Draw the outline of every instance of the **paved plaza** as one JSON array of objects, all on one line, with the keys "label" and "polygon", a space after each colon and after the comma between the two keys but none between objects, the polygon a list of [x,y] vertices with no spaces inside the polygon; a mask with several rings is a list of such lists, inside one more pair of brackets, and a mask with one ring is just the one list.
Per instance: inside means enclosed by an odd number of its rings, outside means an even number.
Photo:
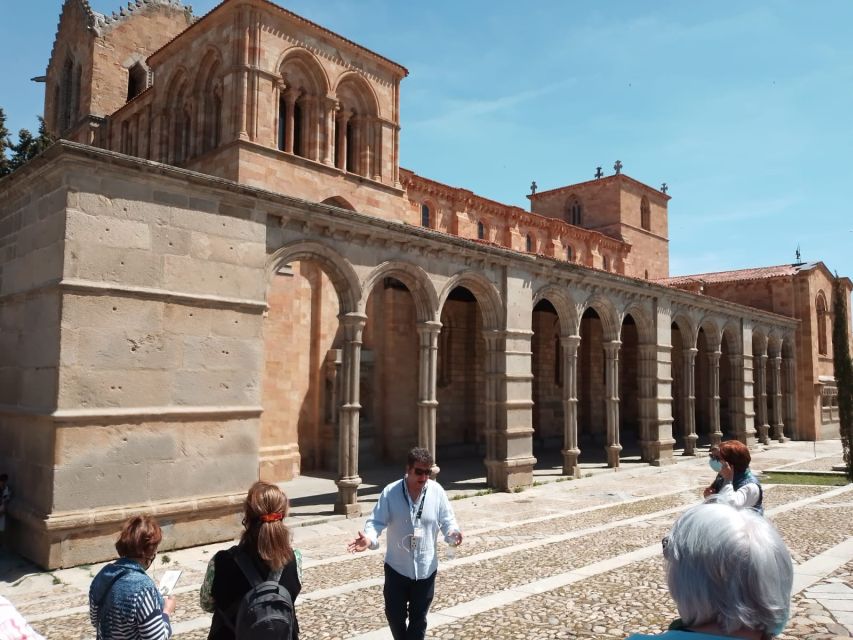
[{"label": "paved plaza", "polygon": [[[454,558],[442,557],[427,637],[446,639],[480,639],[623,638],[633,632],[660,632],[677,613],[665,586],[659,542],[681,511],[699,500],[700,489],[712,476],[704,457],[677,457],[677,464],[661,468],[626,464],[617,472],[590,464],[581,480],[559,482],[555,474],[544,469],[538,485],[518,493],[474,495],[478,482],[446,481],[466,537]],[[765,485],[766,514],[776,524],[790,548],[795,562],[795,593],[791,619],[782,638],[818,640],[853,636],[853,484],[842,487]],[[305,558],[303,590],[296,603],[303,640],[357,638],[361,640],[391,638],[384,627],[381,552],[346,555],[345,544],[363,523],[363,519],[346,520],[327,515],[320,500],[329,480],[307,478],[283,485],[295,499],[294,537]],[[18,559],[3,557],[0,588],[46,638],[74,640],[93,637],[85,602],[88,585],[100,564],[41,573]],[[177,639],[206,639],[210,617],[198,607],[198,591],[208,559],[225,544],[161,553],[155,563],[155,580],[165,568],[183,568],[174,623]],[[754,454],[753,469],[828,470],[841,459],[839,442],[773,444]],[[452,461],[443,461],[447,477],[452,478]]]}]

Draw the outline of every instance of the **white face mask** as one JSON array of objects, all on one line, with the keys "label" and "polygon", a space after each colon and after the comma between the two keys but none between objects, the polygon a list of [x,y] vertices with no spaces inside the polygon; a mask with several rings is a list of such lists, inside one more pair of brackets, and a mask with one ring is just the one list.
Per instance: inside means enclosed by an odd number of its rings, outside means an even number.
[{"label": "white face mask", "polygon": [[717,473],[721,472],[722,467],[722,463],[719,459],[715,459],[711,458],[709,461],[709,465],[712,470]]}]

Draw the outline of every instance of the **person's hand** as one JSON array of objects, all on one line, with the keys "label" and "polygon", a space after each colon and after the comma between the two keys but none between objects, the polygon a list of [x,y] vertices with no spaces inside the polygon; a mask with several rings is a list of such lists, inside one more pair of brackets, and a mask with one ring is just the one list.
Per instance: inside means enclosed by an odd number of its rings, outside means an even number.
[{"label": "person's hand", "polygon": [[727,482],[731,482],[733,480],[734,470],[732,466],[727,462],[725,460],[721,460],[722,466],[720,473]]},{"label": "person's hand", "polygon": [[453,540],[454,542],[454,546],[458,546],[461,545],[463,539],[463,535],[461,531],[455,531],[450,534],[450,536]]},{"label": "person's hand", "polygon": [[163,612],[170,616],[174,613],[176,605],[176,598],[173,596],[167,596],[165,600],[163,608]]},{"label": "person's hand", "polygon": [[704,488],[703,493],[703,498],[707,498],[715,493],[711,486],[709,486]]},{"label": "person's hand", "polygon": [[347,550],[351,553],[362,552],[369,548],[370,542],[366,537],[363,532],[359,532],[357,537],[353,540],[347,545]]}]

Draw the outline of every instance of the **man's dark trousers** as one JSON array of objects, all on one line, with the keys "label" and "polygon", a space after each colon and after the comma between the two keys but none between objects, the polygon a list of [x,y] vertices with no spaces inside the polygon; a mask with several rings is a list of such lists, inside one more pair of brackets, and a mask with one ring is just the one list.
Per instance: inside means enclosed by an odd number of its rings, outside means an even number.
[{"label": "man's dark trousers", "polygon": [[[384,596],[385,602],[385,612],[394,640],[424,640],[427,626],[426,616],[434,596],[434,589],[436,572],[427,578],[419,580],[410,579],[398,573],[386,563],[384,567],[385,573]],[[408,629],[406,623],[407,614],[409,620]]]}]

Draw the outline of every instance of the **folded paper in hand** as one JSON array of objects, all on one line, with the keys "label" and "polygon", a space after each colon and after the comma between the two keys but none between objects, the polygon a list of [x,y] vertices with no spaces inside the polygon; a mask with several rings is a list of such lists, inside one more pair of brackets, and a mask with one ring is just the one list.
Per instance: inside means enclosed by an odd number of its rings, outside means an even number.
[{"label": "folded paper in hand", "polygon": [[160,592],[163,596],[170,596],[177,582],[181,575],[182,571],[180,570],[169,570],[164,573],[161,579],[158,587]]}]

